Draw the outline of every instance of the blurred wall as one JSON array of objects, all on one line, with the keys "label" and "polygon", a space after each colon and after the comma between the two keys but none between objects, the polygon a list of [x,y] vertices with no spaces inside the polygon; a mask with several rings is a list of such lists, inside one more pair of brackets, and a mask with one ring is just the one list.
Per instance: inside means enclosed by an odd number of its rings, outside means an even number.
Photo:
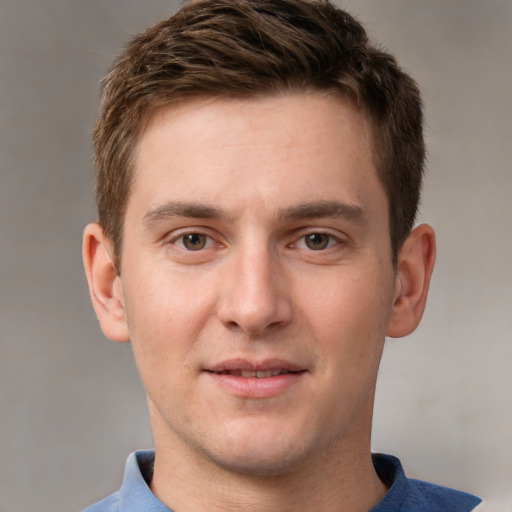
[{"label": "blurred wall", "polygon": [[[0,512],[61,512],[79,509],[119,487],[125,459],[130,451],[152,445],[145,402],[128,345],[117,345],[103,338],[91,309],[80,259],[81,230],[94,217],[89,134],[96,115],[100,79],[129,37],[175,10],[178,2],[155,0],[1,0],[0,11]],[[512,225],[512,120],[512,3],[507,0],[346,0],[342,4],[364,21],[372,37],[390,49],[421,84],[426,105],[429,160],[421,217],[436,227],[440,254],[423,325],[406,340],[390,340],[385,352],[377,398],[373,448],[400,456],[410,475],[475,492],[487,498],[489,511],[512,511]]]}]

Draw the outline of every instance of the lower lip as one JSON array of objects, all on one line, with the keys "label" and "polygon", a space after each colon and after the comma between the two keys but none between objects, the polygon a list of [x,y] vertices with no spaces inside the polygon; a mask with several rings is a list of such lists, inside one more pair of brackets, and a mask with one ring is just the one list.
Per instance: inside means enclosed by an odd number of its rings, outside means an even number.
[{"label": "lower lip", "polygon": [[269,398],[277,396],[297,385],[303,380],[306,372],[289,373],[265,378],[244,377],[227,374],[220,374],[207,372],[207,375],[219,386],[225,391],[235,396],[243,398]]}]

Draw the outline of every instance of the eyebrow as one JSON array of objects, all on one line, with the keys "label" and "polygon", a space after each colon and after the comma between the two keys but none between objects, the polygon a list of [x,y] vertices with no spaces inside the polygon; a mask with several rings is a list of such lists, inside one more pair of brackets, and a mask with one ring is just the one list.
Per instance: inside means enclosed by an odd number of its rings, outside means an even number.
[{"label": "eyebrow", "polygon": [[[359,206],[338,201],[333,200],[331,201],[315,201],[301,204],[280,210],[278,217],[283,220],[300,220],[320,218],[344,218],[364,224],[368,223],[364,209]],[[170,201],[150,209],[146,213],[143,218],[143,222],[144,226],[149,227],[159,222],[176,217],[180,217],[204,219],[227,220],[230,218],[224,211],[217,207],[201,203],[176,201]]]},{"label": "eyebrow", "polygon": [[364,224],[368,222],[365,210],[361,207],[357,205],[345,203],[334,200],[332,201],[316,201],[302,204],[285,209],[281,213],[281,218],[289,220],[297,220],[321,218],[344,218]]},{"label": "eyebrow", "polygon": [[143,224],[147,227],[164,220],[175,217],[199,218],[208,219],[226,219],[227,217],[226,213],[219,208],[199,203],[174,201],[170,201],[147,211],[143,218]]}]

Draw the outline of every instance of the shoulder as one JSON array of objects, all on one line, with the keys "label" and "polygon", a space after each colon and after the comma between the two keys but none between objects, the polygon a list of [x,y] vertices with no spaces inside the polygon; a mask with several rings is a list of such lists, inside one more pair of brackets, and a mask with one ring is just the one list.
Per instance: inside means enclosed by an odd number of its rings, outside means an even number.
[{"label": "shoulder", "polygon": [[450,510],[450,512],[467,512],[473,510],[482,501],[478,498],[470,494],[460,491],[431,483],[413,479],[409,479],[408,483],[409,491],[405,499],[401,509],[405,512],[410,511],[418,511],[423,510],[431,512],[439,511],[440,512]]},{"label": "shoulder", "polygon": [[104,499],[95,503],[82,511],[84,512],[118,512],[119,506],[119,492],[115,492]]}]

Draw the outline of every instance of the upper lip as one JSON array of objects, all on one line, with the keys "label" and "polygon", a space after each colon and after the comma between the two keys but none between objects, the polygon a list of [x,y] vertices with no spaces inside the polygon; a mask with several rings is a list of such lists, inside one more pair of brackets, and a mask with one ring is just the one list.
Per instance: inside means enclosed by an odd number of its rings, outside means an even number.
[{"label": "upper lip", "polygon": [[205,371],[217,373],[229,371],[257,371],[280,370],[291,372],[299,372],[307,369],[303,366],[281,359],[267,359],[259,361],[250,360],[239,358],[222,361],[205,368]]}]

